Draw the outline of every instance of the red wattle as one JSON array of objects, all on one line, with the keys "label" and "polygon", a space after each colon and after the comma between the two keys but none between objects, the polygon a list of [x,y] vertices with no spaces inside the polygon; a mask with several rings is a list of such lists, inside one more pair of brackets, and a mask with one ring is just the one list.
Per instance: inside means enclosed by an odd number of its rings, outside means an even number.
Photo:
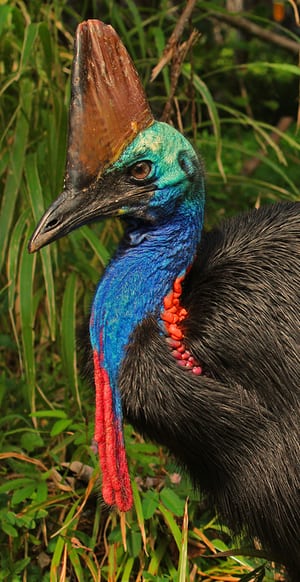
[{"label": "red wattle", "polygon": [[184,341],[184,335],[183,330],[180,326],[188,314],[185,308],[180,304],[180,300],[182,292],[182,283],[184,279],[184,275],[175,279],[172,290],[170,292],[163,300],[164,309],[161,313],[161,317],[167,334],[167,340],[172,350],[172,354],[180,367],[190,370],[196,375],[201,375],[203,372],[202,366],[198,363],[186,347]]},{"label": "red wattle", "polygon": [[128,511],[132,505],[132,492],[123,437],[122,426],[118,418],[115,418],[113,407],[112,389],[111,388],[108,374],[102,364],[104,358],[94,349],[94,371],[96,394],[95,429],[95,437],[98,447],[100,462],[102,473],[102,492],[104,500],[108,505],[116,505],[120,511]]}]

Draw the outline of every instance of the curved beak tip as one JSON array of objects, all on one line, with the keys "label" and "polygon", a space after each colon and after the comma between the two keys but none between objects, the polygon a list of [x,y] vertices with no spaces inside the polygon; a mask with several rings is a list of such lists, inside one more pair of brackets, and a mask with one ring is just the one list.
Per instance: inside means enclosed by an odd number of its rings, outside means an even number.
[{"label": "curved beak tip", "polygon": [[38,226],[37,228],[32,235],[28,243],[28,251],[30,254],[34,253],[38,251],[43,247],[54,240],[54,238],[52,234],[43,233]]},{"label": "curved beak tip", "polygon": [[47,237],[47,233],[43,233],[40,227],[40,225],[38,225],[38,226],[32,235],[28,243],[28,251],[30,254],[34,253],[38,251],[49,242],[52,242],[53,238],[49,232],[48,236]]},{"label": "curved beak tip", "polygon": [[29,253],[31,254],[35,252],[37,251],[35,250],[38,250],[35,246],[34,242],[31,237],[28,243],[28,244],[27,248]]},{"label": "curved beak tip", "polygon": [[45,212],[41,218],[28,243],[28,249],[29,253],[33,253],[39,250],[47,244],[52,242],[64,234],[66,206],[68,207],[69,203],[69,198],[65,189],[60,195]]}]

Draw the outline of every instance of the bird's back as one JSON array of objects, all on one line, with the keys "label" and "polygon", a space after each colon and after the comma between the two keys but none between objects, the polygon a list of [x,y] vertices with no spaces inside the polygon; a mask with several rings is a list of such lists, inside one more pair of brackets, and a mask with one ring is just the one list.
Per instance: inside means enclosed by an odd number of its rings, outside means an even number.
[{"label": "bird's back", "polygon": [[185,345],[203,368],[203,374],[198,376],[178,366],[154,318],[150,317],[143,321],[134,332],[120,375],[120,384],[125,414],[141,433],[167,446],[187,469],[196,485],[207,492],[223,518],[237,532],[245,528],[251,536],[258,536],[271,555],[287,565],[296,582],[300,577],[300,488],[299,461],[300,433],[299,425],[300,361],[300,203],[287,203],[269,206],[224,222],[220,227],[203,236],[195,262],[185,281],[182,302],[188,313],[184,323]]}]

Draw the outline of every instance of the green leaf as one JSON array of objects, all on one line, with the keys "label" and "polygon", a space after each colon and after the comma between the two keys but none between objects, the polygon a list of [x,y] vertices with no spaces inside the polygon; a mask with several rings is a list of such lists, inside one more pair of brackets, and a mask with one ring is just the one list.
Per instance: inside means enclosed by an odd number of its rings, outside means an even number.
[{"label": "green leaf", "polygon": [[[263,74],[263,75],[267,74],[269,69],[273,70],[279,74],[293,75],[299,78],[300,74],[300,70],[298,66],[292,64],[279,62],[275,63],[271,62],[258,61],[256,62],[247,63],[246,67],[248,71],[251,71],[256,74]],[[245,65],[242,66],[245,67]]]},{"label": "green leaf", "polygon": [[32,495],[36,489],[36,482],[32,481],[25,487],[14,491],[12,498],[12,504],[13,506],[18,504],[27,499],[31,498]]},{"label": "green leaf", "polygon": [[16,564],[15,565],[15,570],[14,568],[15,573],[20,573],[24,571],[26,567],[27,566],[29,565],[31,561],[31,557],[28,557],[21,560],[18,560]]},{"label": "green leaf", "polygon": [[54,409],[52,410],[42,410],[36,411],[31,414],[32,417],[39,418],[55,418],[66,419],[67,415],[65,411],[63,410]]},{"label": "green leaf", "polygon": [[138,556],[142,546],[142,537],[140,532],[133,529],[129,529],[126,539],[127,543],[127,547],[129,555],[134,558]]},{"label": "green leaf", "polygon": [[0,5],[0,37],[1,37],[6,27],[7,29],[11,24],[11,22],[10,22],[13,9],[13,6],[5,5]]},{"label": "green leaf", "polygon": [[53,543],[55,540],[55,547],[53,553],[53,557],[51,562],[50,573],[50,582],[57,582],[58,578],[57,578],[59,570],[60,570],[62,555],[65,545],[69,546],[68,545],[67,537],[65,538],[66,534],[68,530],[68,525],[76,526],[76,521],[72,521],[75,513],[79,504],[81,500],[79,499],[71,505],[71,508],[65,517],[65,527],[63,535],[60,535],[53,540]]},{"label": "green leaf", "polygon": [[48,511],[44,509],[39,509],[35,514],[35,518],[38,519],[46,518],[48,515]]},{"label": "green leaf", "polygon": [[142,509],[144,517],[144,519],[150,519],[158,508],[159,502],[159,496],[158,492],[150,490],[148,490],[145,494],[142,503]]},{"label": "green leaf", "polygon": [[44,442],[39,433],[33,430],[31,431],[25,432],[22,434],[20,444],[21,442],[21,447],[27,451],[29,453],[33,452],[35,449],[39,448],[44,447]]},{"label": "green leaf", "polygon": [[70,419],[66,419],[64,420],[59,420],[55,422],[50,433],[50,436],[53,437],[58,435],[65,431],[72,423],[72,420]]},{"label": "green leaf", "polygon": [[16,528],[15,528],[11,525],[8,523],[4,521],[2,521],[1,524],[1,529],[8,535],[12,537],[18,537],[19,535],[19,533]]},{"label": "green leaf", "polygon": [[[28,529],[33,529],[36,527],[36,523],[34,517],[31,515],[27,515],[29,514],[22,515],[18,514],[17,516],[16,514],[16,518],[15,522],[18,527],[24,527]],[[35,491],[32,496],[28,496],[30,497],[34,497],[34,496]]]},{"label": "green leaf", "polygon": [[[53,90],[51,93],[51,97],[53,101],[53,111],[52,115],[47,116],[46,124],[47,138],[47,153],[49,161],[49,168],[50,170],[47,177],[50,183],[50,193],[54,198],[60,193],[63,183],[66,155],[67,114],[67,109],[62,97],[58,91]],[[52,87],[52,83],[50,80],[50,91]]]},{"label": "green leaf", "polygon": [[[36,491],[36,497],[35,499],[36,503],[41,504],[45,502],[47,500],[48,496],[48,487],[46,482],[44,481],[40,481],[37,486]],[[42,514],[46,514],[47,516],[47,512],[45,512],[45,510],[42,510]],[[40,514],[35,516],[37,517],[35,518],[42,517],[42,515]]]},{"label": "green leaf", "polygon": [[173,512],[176,516],[181,517],[183,516],[184,512],[185,501],[178,496],[173,489],[165,487],[160,493],[160,498],[166,508]]},{"label": "green leaf", "polygon": [[24,477],[21,478],[11,479],[0,485],[0,493],[9,492],[14,491],[27,486],[28,485],[32,483],[32,479],[30,478]]}]

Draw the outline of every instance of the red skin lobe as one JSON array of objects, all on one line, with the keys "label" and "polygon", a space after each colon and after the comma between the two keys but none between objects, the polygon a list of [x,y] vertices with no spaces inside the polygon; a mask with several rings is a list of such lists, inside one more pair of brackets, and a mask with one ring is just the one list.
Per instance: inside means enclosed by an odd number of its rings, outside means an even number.
[{"label": "red skin lobe", "polygon": [[161,318],[164,322],[164,326],[168,336],[168,341],[172,350],[172,354],[177,361],[178,365],[187,369],[191,370],[195,375],[202,375],[202,368],[186,348],[184,344],[184,335],[180,323],[187,317],[187,310],[180,305],[180,298],[182,291],[182,282],[185,276],[182,276],[175,279],[173,286],[173,290],[163,300],[164,309],[161,314]]},{"label": "red skin lobe", "polygon": [[102,364],[103,358],[94,350],[94,366],[96,397],[95,430],[95,441],[97,442],[101,468],[102,470],[102,492],[104,500],[108,505],[116,505],[120,511],[128,511],[132,506],[132,492],[123,438],[122,426],[118,418],[114,415],[112,390],[111,388],[108,374]]}]

